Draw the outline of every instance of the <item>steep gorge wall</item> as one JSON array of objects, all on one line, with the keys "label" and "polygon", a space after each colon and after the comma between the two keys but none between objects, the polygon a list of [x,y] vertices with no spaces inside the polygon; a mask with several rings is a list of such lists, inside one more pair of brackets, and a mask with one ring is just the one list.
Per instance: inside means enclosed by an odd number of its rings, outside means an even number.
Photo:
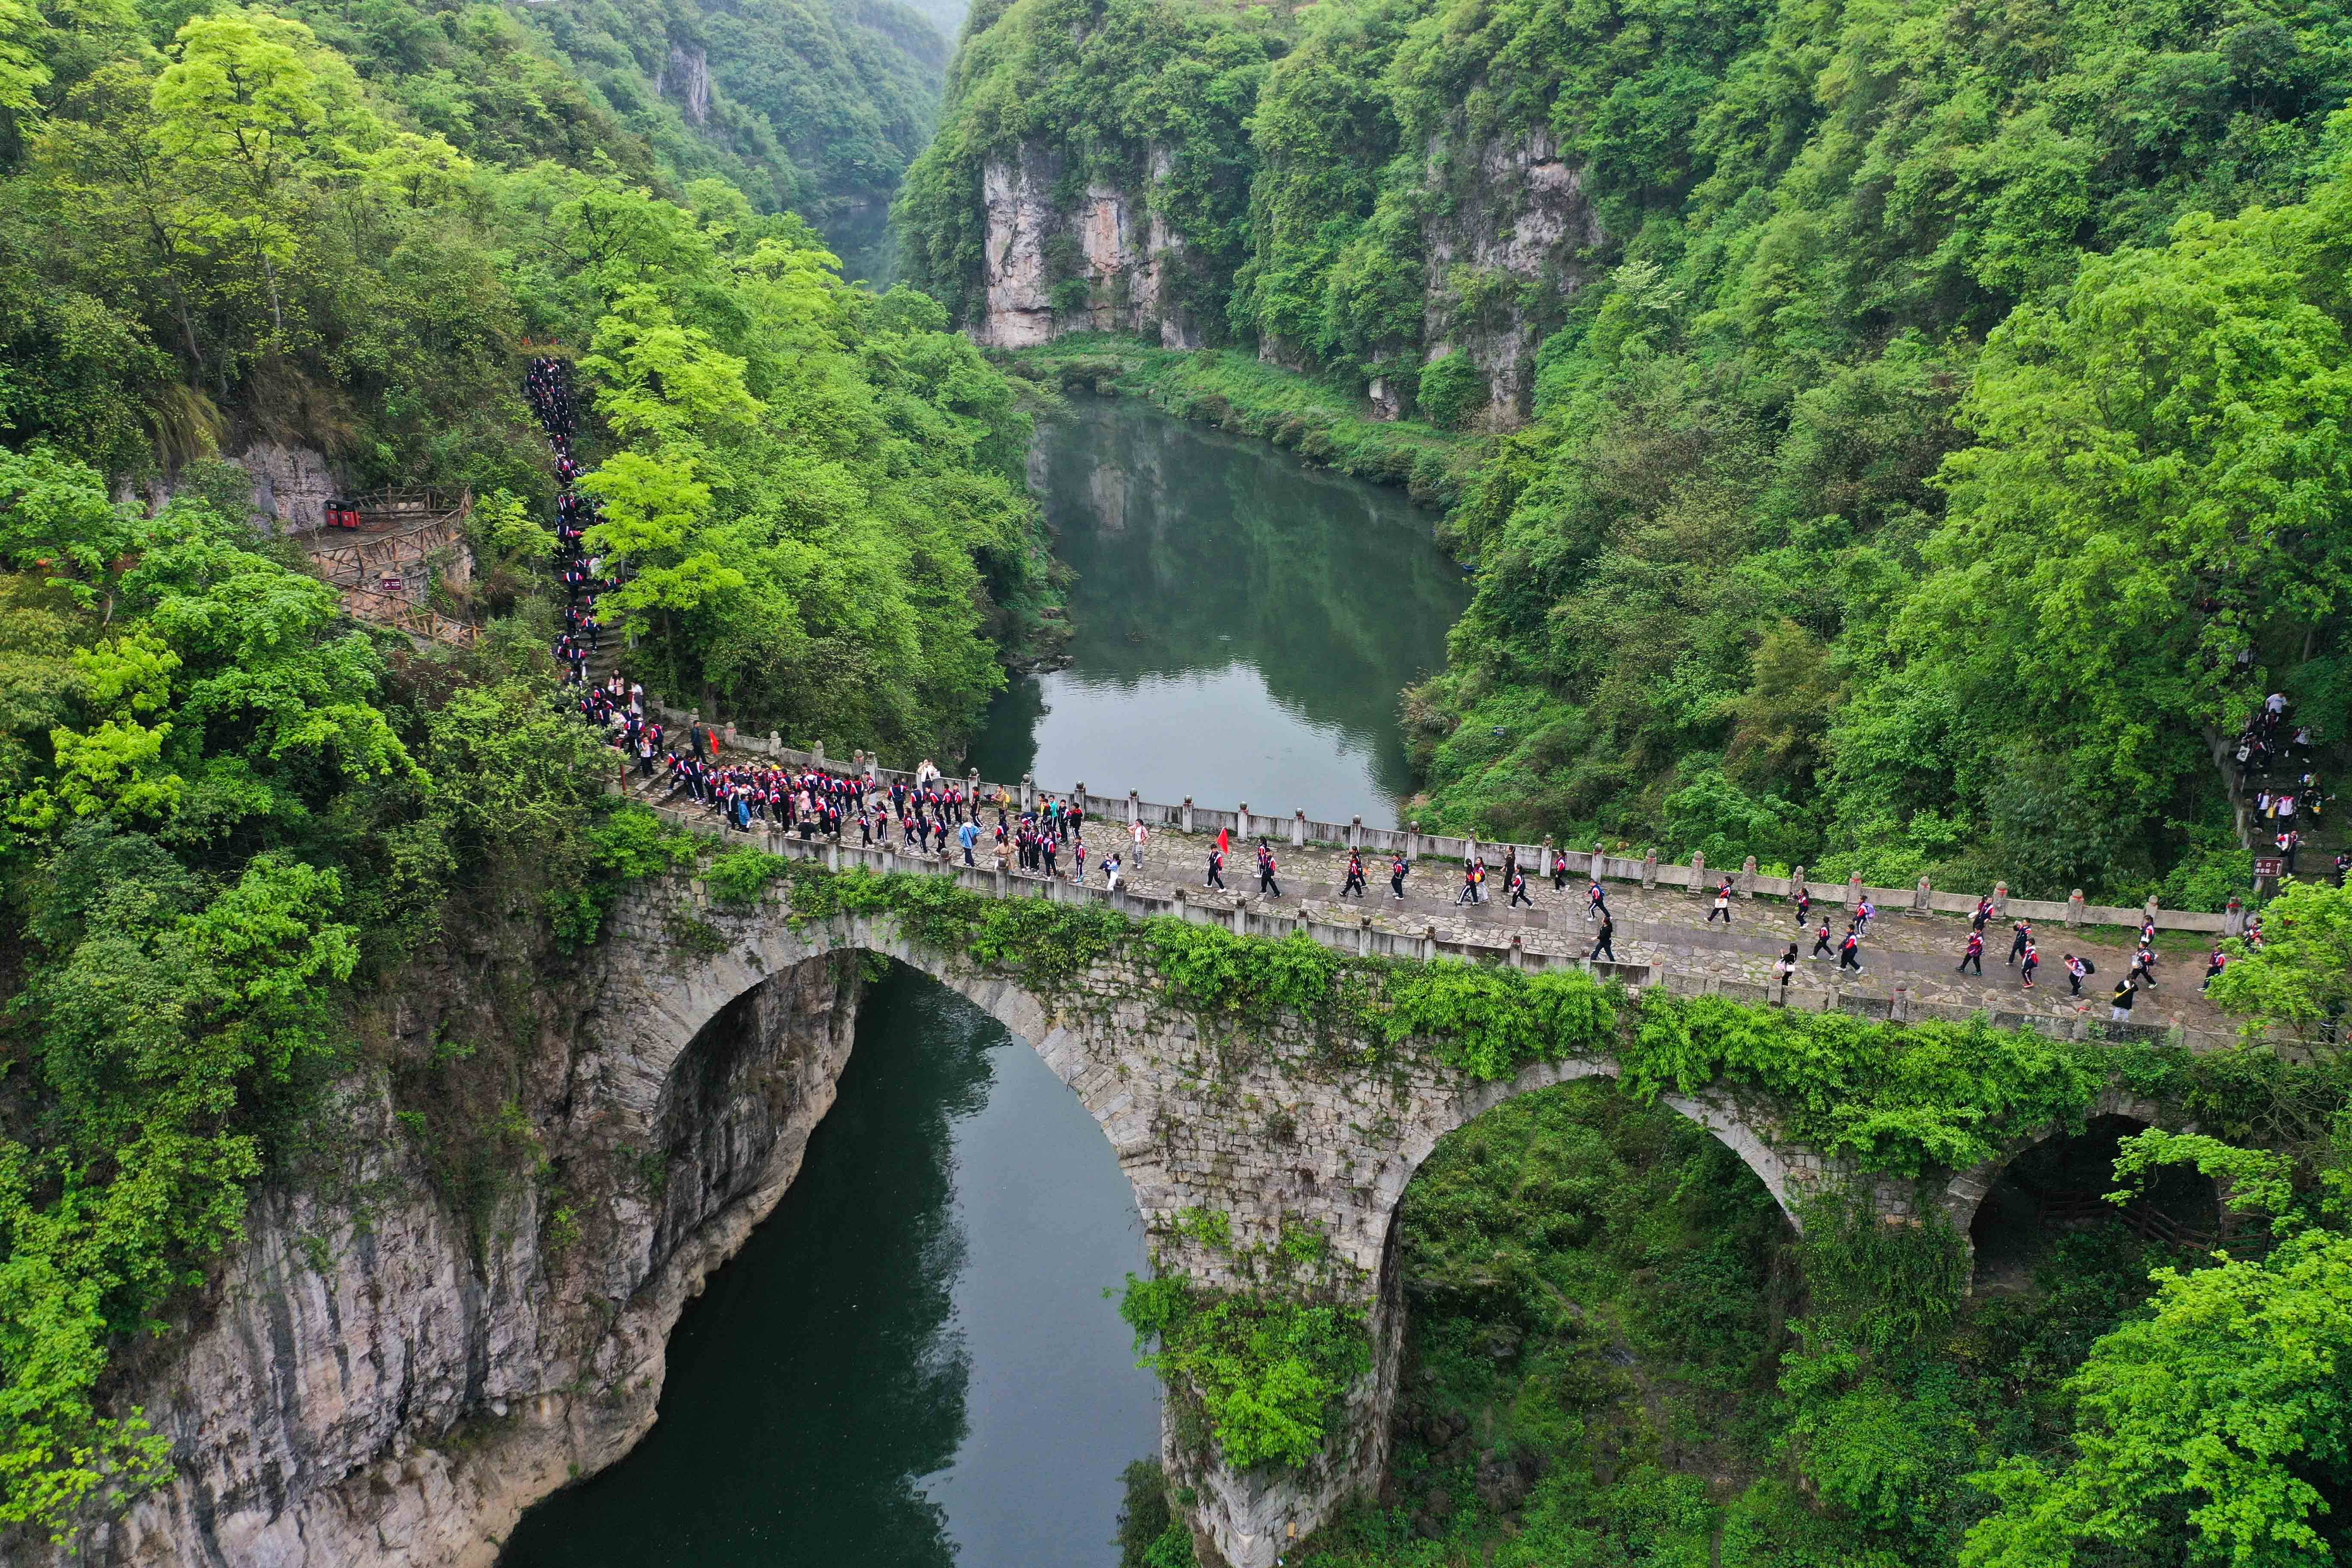
[{"label": "steep gorge wall", "polygon": [[[247,1231],[192,1316],[128,1367],[118,1403],[141,1405],[173,1446],[173,1479],[83,1541],[79,1552],[0,1541],[0,1558],[29,1567],[483,1568],[530,1502],[625,1454],[654,1421],[667,1339],[682,1308],[790,1184],[849,1053],[858,981],[854,958],[819,958],[787,969],[731,1002],[682,1048],[652,1060],[614,1043],[640,1037],[604,1015],[606,996],[643,994],[633,967],[669,962],[656,950],[608,945],[584,964],[548,969],[519,1011],[537,1023],[512,1055],[513,1093],[491,1149],[506,1177],[467,1213],[450,1201],[448,1134],[435,1112],[399,1112],[390,1068],[341,1085],[336,1113],[315,1118],[335,1139],[256,1196]],[[502,1011],[484,994],[502,974],[461,959],[421,977],[383,1009],[373,1058],[428,1062]]]},{"label": "steep gorge wall", "polygon": [[1066,205],[1056,192],[1065,172],[1057,153],[1024,146],[1013,156],[990,161],[982,168],[982,193],[986,216],[982,284],[985,304],[972,334],[985,347],[1030,347],[1072,331],[1119,331],[1155,333],[1165,347],[1199,347],[1200,331],[1174,300],[1168,287],[1171,266],[1182,254],[1183,243],[1151,204],[1150,185],[1164,182],[1170,166],[1164,151],[1150,153],[1146,189],[1127,192],[1099,180],[1088,183],[1075,205]]}]

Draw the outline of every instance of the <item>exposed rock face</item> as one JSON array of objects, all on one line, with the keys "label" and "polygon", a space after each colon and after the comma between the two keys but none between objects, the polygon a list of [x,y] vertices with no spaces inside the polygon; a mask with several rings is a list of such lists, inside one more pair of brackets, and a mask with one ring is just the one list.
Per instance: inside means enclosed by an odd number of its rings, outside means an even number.
[{"label": "exposed rock face", "polygon": [[1455,347],[1468,353],[1488,379],[1495,423],[1517,424],[1532,407],[1535,351],[1542,337],[1564,320],[1569,299],[1585,279],[1576,256],[1604,237],[1581,187],[1581,170],[1562,161],[1551,132],[1539,129],[1517,142],[1490,138],[1472,151],[1466,170],[1448,167],[1462,153],[1439,137],[1429,147],[1429,187],[1450,193],[1422,222],[1427,268],[1423,336],[1430,360]]},{"label": "exposed rock face", "polygon": [[[175,1479],[87,1539],[79,1563],[105,1568],[486,1568],[525,1506],[625,1454],[652,1423],[664,1376],[666,1339],[684,1303],[771,1208],[793,1178],[849,1053],[856,995],[855,962],[822,957],[783,971],[731,1000],[680,1049],[641,1060],[611,1042],[652,1037],[611,1028],[604,998],[643,993],[627,970],[668,960],[658,944],[605,944],[570,1005],[541,997],[548,1023],[526,1057],[524,1102],[540,1105],[531,1137],[509,1140],[519,1166],[557,1174],[518,1181],[473,1225],[436,1194],[419,1140],[397,1123],[382,1083],[350,1086],[347,1154],[259,1196],[203,1314],[131,1368],[126,1394],[173,1444]],[[394,1027],[440,1039],[445,1012],[404,1006]],[[46,1548],[0,1541],[0,1556],[14,1563],[66,1563]]]},{"label": "exposed rock face", "polygon": [[664,67],[656,74],[656,90],[663,97],[678,102],[685,120],[699,129],[708,123],[711,92],[711,79],[705,48],[699,44],[689,47],[671,43]]},{"label": "exposed rock face", "polygon": [[[1053,190],[1064,172],[1059,157],[1026,148],[1016,162],[991,162],[982,170],[982,195],[988,221],[984,258],[985,311],[973,334],[984,345],[1006,348],[1033,346],[1071,331],[1156,331],[1167,347],[1198,347],[1199,334],[1170,297],[1166,282],[1184,244],[1148,198],[1096,182],[1072,209],[1056,205]],[[1165,151],[1154,150],[1149,163],[1149,186],[1156,187],[1167,179],[1171,163]]]},{"label": "exposed rock face", "polygon": [[262,440],[231,459],[253,475],[255,511],[273,521],[279,531],[317,528],[323,524],[326,501],[343,493],[323,453]]},{"label": "exposed rock face", "polygon": [[[1469,354],[1489,381],[1489,423],[1506,428],[1520,423],[1532,408],[1535,351],[1543,336],[1565,320],[1568,300],[1586,279],[1579,255],[1604,238],[1576,166],[1563,161],[1549,130],[1470,144],[1458,129],[1433,136],[1425,152],[1430,201],[1421,226],[1425,262],[1423,342],[1430,360],[1458,348]],[[1166,347],[1198,348],[1202,334],[1176,302],[1171,283],[1185,247],[1150,201],[1150,190],[1168,179],[1171,163],[1164,149],[1151,154],[1146,188],[1139,194],[1093,183],[1073,207],[1057,205],[1054,191],[1064,172],[1057,156],[1025,147],[1017,159],[986,164],[982,184],[987,223],[984,311],[971,331],[981,344],[1007,348],[1032,347],[1068,331],[1109,330],[1156,332]],[[1321,368],[1307,347],[1267,332],[1256,346],[1261,362],[1305,374]],[[1373,414],[1391,419],[1404,413],[1404,400],[1391,377],[1374,377],[1368,392]],[[1395,344],[1374,359],[1402,351]]]}]

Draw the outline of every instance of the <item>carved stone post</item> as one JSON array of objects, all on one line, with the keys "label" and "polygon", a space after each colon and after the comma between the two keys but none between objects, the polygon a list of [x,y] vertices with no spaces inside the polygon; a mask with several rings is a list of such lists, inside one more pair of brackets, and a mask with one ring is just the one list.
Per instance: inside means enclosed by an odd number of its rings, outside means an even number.
[{"label": "carved stone post", "polygon": [[1914,894],[1913,910],[1916,914],[1925,916],[1932,913],[1932,887],[1929,876],[1922,875],[1918,879]]},{"label": "carved stone post", "polygon": [[2246,925],[2246,913],[2242,900],[2233,894],[2225,908],[2223,935],[2231,937],[2243,936]]},{"label": "carved stone post", "polygon": [[1181,819],[1182,831],[1188,835],[1194,833],[1193,797],[1186,795],[1182,800]]},{"label": "carved stone post", "polygon": [[1020,805],[1024,813],[1034,811],[1036,802],[1036,791],[1033,774],[1024,773],[1020,782]]},{"label": "carved stone post", "polygon": [[1347,845],[1352,849],[1360,849],[1363,843],[1363,828],[1360,815],[1352,816],[1347,837]]},{"label": "carved stone post", "polygon": [[1235,837],[1237,840],[1245,840],[1251,837],[1250,813],[1247,802],[1244,801],[1237,806],[1237,829]]},{"label": "carved stone post", "polygon": [[1538,857],[1539,877],[1549,879],[1552,873],[1555,858],[1555,852],[1552,837],[1547,835],[1542,841]]},{"label": "carved stone post", "polygon": [[1694,851],[1691,862],[1693,892],[1704,894],[1706,889],[1706,862],[1703,852]]},{"label": "carved stone post", "polygon": [[1294,847],[1303,847],[1306,842],[1306,817],[1303,808],[1296,808],[1291,826],[1290,842]]},{"label": "carved stone post", "polygon": [[1243,900],[1237,899],[1231,911],[1231,927],[1234,933],[1237,935],[1246,934],[1247,925],[1246,908]]},{"label": "carved stone post", "polygon": [[1523,969],[1527,966],[1522,936],[1516,931],[1510,936],[1507,960],[1509,967],[1516,969]]},{"label": "carved stone post", "polygon": [[1424,931],[1419,942],[1419,956],[1424,961],[1433,960],[1437,953],[1437,933],[1433,924],[1425,927]]},{"label": "carved stone post", "polygon": [[2006,919],[2009,891],[2005,881],[1997,882],[1992,897],[1994,917],[2001,919]]},{"label": "carved stone post", "polygon": [[1367,914],[1359,917],[1357,946],[1356,951],[1360,956],[1369,955],[1371,949],[1371,918]]},{"label": "carved stone post", "polygon": [[1745,858],[1738,886],[1738,894],[1744,898],[1753,898],[1758,874],[1758,863],[1756,856],[1750,855]]},{"label": "carved stone post", "polygon": [[1140,806],[1139,792],[1130,789],[1127,797],[1128,822],[1131,826],[1140,820]]},{"label": "carved stone post", "polygon": [[1645,855],[1643,866],[1642,878],[1642,886],[1645,890],[1654,889],[1656,885],[1657,858],[1655,848],[1651,848]]},{"label": "carved stone post", "polygon": [[2070,929],[2081,927],[2084,919],[2084,892],[2078,888],[2072,890],[2068,899],[2064,924]]}]

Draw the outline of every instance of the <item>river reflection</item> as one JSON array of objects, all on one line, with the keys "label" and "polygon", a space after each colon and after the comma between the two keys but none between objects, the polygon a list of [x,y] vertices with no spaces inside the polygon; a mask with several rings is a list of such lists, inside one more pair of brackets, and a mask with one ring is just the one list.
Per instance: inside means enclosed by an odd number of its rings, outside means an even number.
[{"label": "river reflection", "polygon": [[1125,1463],[1158,1451],[1157,1391],[1104,1289],[1146,1264],[1130,1190],[1094,1120],[1027,1045],[929,979],[897,968],[867,995],[836,1103],[813,1134],[803,1170],[772,1217],[687,1311],[671,1341],[659,1421],[640,1447],[613,1468],[550,1500],[524,1519],[501,1559],[502,1568],[740,1568],[853,1564],[860,1568],[994,1568],[1105,1563]]},{"label": "river reflection", "polygon": [[1397,492],[1305,466],[1281,450],[1182,422],[1139,402],[1083,399],[1039,430],[1029,478],[1058,534],[1056,552],[1079,574],[1068,610],[1076,629],[1068,668],[1016,681],[996,702],[970,763],[993,780],[1032,773],[1048,789],[1086,782],[1093,791],[1229,806],[1245,799],[1255,810],[1390,824],[1412,787],[1396,714],[1400,689],[1443,664],[1445,633],[1468,600],[1468,586],[1431,540],[1432,515]]}]

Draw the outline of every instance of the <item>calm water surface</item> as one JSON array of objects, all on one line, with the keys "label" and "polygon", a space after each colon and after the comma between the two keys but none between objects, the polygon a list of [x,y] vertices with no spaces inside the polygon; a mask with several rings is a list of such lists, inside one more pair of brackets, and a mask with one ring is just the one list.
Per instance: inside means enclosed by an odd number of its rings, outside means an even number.
[{"label": "calm water surface", "polygon": [[1055,551],[1079,574],[1068,610],[1076,629],[1068,668],[1016,681],[998,700],[970,762],[991,780],[1034,773],[1040,786],[1061,791],[1083,781],[1095,792],[1229,807],[1245,800],[1255,810],[1390,826],[1412,787],[1396,712],[1400,689],[1442,665],[1446,632],[1468,601],[1468,584],[1432,542],[1433,514],[1391,490],[1307,467],[1279,449],[1176,420],[1139,402],[1084,399],[1039,432],[1029,477],[1058,535]]},{"label": "calm water surface", "polygon": [[[778,1210],[685,1314],[671,1342],[659,1421],[632,1456],[532,1510],[502,1555],[505,1568],[1108,1568],[1123,1466],[1158,1451],[1158,1395],[1105,1291],[1147,1261],[1130,1191],[1093,1119],[1026,1045],[927,978],[898,969],[869,994],[839,1093]],[[1075,567],[1073,665],[1008,691],[974,754],[987,774],[1112,790],[1386,823],[1409,785],[1394,713],[1398,689],[1436,666],[1466,589],[1430,541],[1430,518],[1397,494],[1301,468],[1290,456],[1191,426],[1135,404],[1087,402],[1041,433],[1031,472]]]}]

